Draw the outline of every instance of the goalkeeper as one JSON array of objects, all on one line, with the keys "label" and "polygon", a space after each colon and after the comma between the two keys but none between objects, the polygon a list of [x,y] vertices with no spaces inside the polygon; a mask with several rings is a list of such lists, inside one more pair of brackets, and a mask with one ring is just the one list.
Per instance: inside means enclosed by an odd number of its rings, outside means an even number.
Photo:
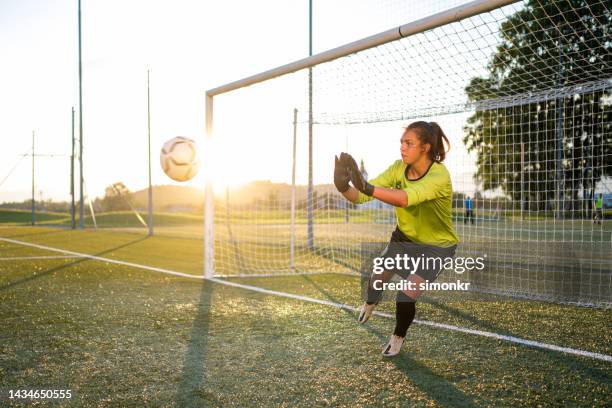
[{"label": "goalkeeper", "polygon": [[[394,162],[390,167],[377,177],[368,181],[364,179],[354,159],[346,152],[335,158],[334,184],[347,200],[359,204],[375,199],[395,206],[398,225],[390,237],[390,241],[381,257],[390,258],[406,254],[413,258],[448,258],[454,255],[458,241],[457,235],[452,225],[452,187],[449,172],[443,164],[449,143],[438,123],[419,121],[411,124],[406,128],[401,138],[401,159]],[[393,334],[383,348],[383,356],[393,356],[399,354],[409,327],[415,316],[415,302],[422,293],[418,286],[426,281],[433,282],[441,271],[441,263],[427,262],[410,271],[396,268],[386,269],[381,273],[372,273],[368,283],[366,303],[362,306],[358,319],[359,323],[366,323],[382,296],[381,283],[386,282],[396,273],[411,282],[413,290],[398,291],[396,299],[396,324]]]}]

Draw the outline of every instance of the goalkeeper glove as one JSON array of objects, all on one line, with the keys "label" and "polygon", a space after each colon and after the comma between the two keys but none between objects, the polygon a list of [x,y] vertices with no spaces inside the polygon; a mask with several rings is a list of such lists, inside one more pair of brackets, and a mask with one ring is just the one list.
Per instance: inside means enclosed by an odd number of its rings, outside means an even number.
[{"label": "goalkeeper glove", "polygon": [[347,168],[341,160],[339,160],[337,156],[335,156],[334,179],[334,183],[338,191],[342,193],[346,192],[349,188],[350,175]]},{"label": "goalkeeper glove", "polygon": [[357,164],[354,159],[351,155],[346,153],[341,153],[341,162],[343,161],[348,169],[350,176],[351,181],[355,188],[364,194],[368,196],[372,196],[374,192],[374,186],[366,181]]}]

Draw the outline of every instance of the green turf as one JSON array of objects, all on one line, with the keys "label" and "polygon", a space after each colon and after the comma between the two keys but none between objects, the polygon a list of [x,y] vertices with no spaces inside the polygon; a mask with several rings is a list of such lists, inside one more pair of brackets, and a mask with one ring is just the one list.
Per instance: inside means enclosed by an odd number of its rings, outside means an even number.
[{"label": "green turf", "polygon": [[[3,318],[3,329],[0,333],[0,382],[3,387],[62,387],[74,390],[73,406],[528,406],[607,406],[612,392],[612,365],[602,361],[532,348],[508,342],[418,325],[412,327],[402,356],[386,361],[378,353],[394,322],[377,316],[364,326],[356,325],[354,314],[341,309],[267,295],[198,280],[174,277],[124,266],[83,259],[44,259],[38,260],[0,261],[0,314]],[[612,354],[611,311],[479,295],[461,296],[429,296],[419,303],[417,318],[463,326],[607,354]],[[0,236],[197,274],[202,270],[201,240],[155,237],[109,231],[75,231],[23,228],[0,228]],[[359,304],[359,279],[350,276],[316,275],[307,277],[243,278],[231,281],[353,305]],[[56,255],[57,254],[0,241],[0,257]],[[380,309],[390,311],[393,305],[386,301]]]},{"label": "green turf", "polygon": [[[0,224],[31,224],[32,220],[32,215],[31,211],[0,208]],[[69,214],[50,212],[38,212],[35,216],[35,222],[44,224],[49,222],[53,223],[64,222],[67,218],[69,224]]]}]

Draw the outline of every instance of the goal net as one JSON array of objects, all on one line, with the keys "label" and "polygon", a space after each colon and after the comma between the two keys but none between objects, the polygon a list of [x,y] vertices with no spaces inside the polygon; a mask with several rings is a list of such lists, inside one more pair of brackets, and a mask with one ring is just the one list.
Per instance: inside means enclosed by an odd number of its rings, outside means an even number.
[{"label": "goal net", "polygon": [[[394,208],[376,200],[360,205],[349,204],[333,187],[333,156],[345,150],[353,155],[371,179],[399,158],[399,141],[405,126],[416,120],[437,121],[450,139],[451,149],[445,162],[453,181],[453,221],[460,238],[457,257],[486,257],[485,270],[442,273],[441,281],[470,281],[472,290],[522,297],[604,307],[612,305],[612,226],[610,221],[612,160],[612,15],[609,2],[594,0],[549,2],[539,1],[477,1],[421,18],[398,28],[208,91],[207,100],[206,176],[210,178],[205,217],[206,276],[245,276],[315,273],[359,274],[364,243],[386,243],[396,224]],[[473,202],[473,218],[465,215],[466,198]]]}]

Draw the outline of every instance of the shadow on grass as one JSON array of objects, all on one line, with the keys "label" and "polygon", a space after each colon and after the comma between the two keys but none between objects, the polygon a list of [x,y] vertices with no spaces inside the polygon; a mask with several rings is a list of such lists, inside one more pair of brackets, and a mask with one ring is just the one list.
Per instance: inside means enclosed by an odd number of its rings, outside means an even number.
[{"label": "shadow on grass", "polygon": [[[612,383],[612,373],[608,370],[596,368],[591,364],[592,360],[587,357],[579,357],[569,354],[524,346],[530,350],[539,352],[545,358],[550,360],[551,365],[556,366],[565,366],[570,369],[581,373],[589,377],[593,380],[604,384],[608,384]],[[445,305],[428,297],[427,302],[434,307],[438,307],[449,314],[466,320],[476,325],[476,330],[485,330],[514,337],[521,337],[488,321],[484,321],[470,314],[448,305]],[[306,276],[302,276],[306,279],[326,297],[331,300],[338,303],[343,303],[336,300],[328,293],[311,279]],[[371,332],[377,335],[382,341],[386,341],[386,338],[381,336],[368,326],[363,326]],[[401,362],[407,359],[397,359],[395,362],[396,366],[400,367]],[[413,363],[405,364],[405,368],[409,368]],[[353,311],[348,311],[355,318]]]},{"label": "shadow on grass", "polygon": [[[555,365],[564,365],[573,370],[578,369],[592,378],[597,381],[601,381],[605,380],[609,383],[612,381],[610,373],[596,368],[591,365],[585,363],[584,358],[578,358],[570,354],[561,354],[557,352],[540,350],[550,358]],[[475,325],[477,330],[483,330],[513,337],[522,337],[508,330],[501,327],[489,321],[485,321],[451,306],[442,303],[429,297],[426,302],[427,303],[442,310],[450,315],[466,320]],[[520,313],[526,310],[520,306],[523,301],[519,300],[517,305],[511,310],[507,309],[502,311],[504,313],[511,313],[513,311]],[[565,324],[571,324],[571,320],[566,320]],[[519,316],[522,318],[528,317],[528,314]]]},{"label": "shadow on grass", "polygon": [[215,396],[207,392],[202,392],[201,389],[205,379],[206,371],[206,357],[208,348],[209,328],[213,298],[213,283],[209,281],[204,280],[202,284],[198,308],[191,330],[188,349],[184,357],[183,368],[176,396],[177,405],[181,407],[197,407],[214,405],[218,404]]},{"label": "shadow on grass", "polygon": [[513,332],[502,328],[490,321],[483,320],[469,313],[467,313],[456,308],[443,303],[428,296],[426,299],[420,299],[419,301],[424,304],[428,304],[435,308],[443,311],[447,314],[474,324],[478,330],[485,330],[508,336],[516,336]]},{"label": "shadow on grass", "polygon": [[[7,284],[0,287],[0,291],[10,289],[16,286],[27,283],[32,281],[49,275],[57,271],[74,266],[87,261],[92,260],[89,258],[83,258],[76,261],[63,264],[58,266],[24,278],[18,280]],[[147,236],[131,241],[119,246],[104,250],[92,255],[95,256],[101,256],[113,251],[121,249],[147,239]]]},{"label": "shadow on grass", "polygon": [[[414,385],[424,392],[439,405],[453,407],[471,407],[478,406],[472,397],[466,394],[460,390],[454,385],[438,375],[429,368],[417,361],[407,353],[403,353],[399,356],[388,360],[394,364],[405,376],[411,380]],[[378,338],[381,342],[381,350],[383,343],[387,341],[387,336],[379,332],[369,325],[358,325],[356,319],[356,315],[352,310],[342,309],[354,320],[356,325],[367,330]],[[323,294],[328,300],[338,303],[342,303],[333,297],[333,296],[307,276],[301,276]],[[375,353],[381,352],[376,349]]]}]

